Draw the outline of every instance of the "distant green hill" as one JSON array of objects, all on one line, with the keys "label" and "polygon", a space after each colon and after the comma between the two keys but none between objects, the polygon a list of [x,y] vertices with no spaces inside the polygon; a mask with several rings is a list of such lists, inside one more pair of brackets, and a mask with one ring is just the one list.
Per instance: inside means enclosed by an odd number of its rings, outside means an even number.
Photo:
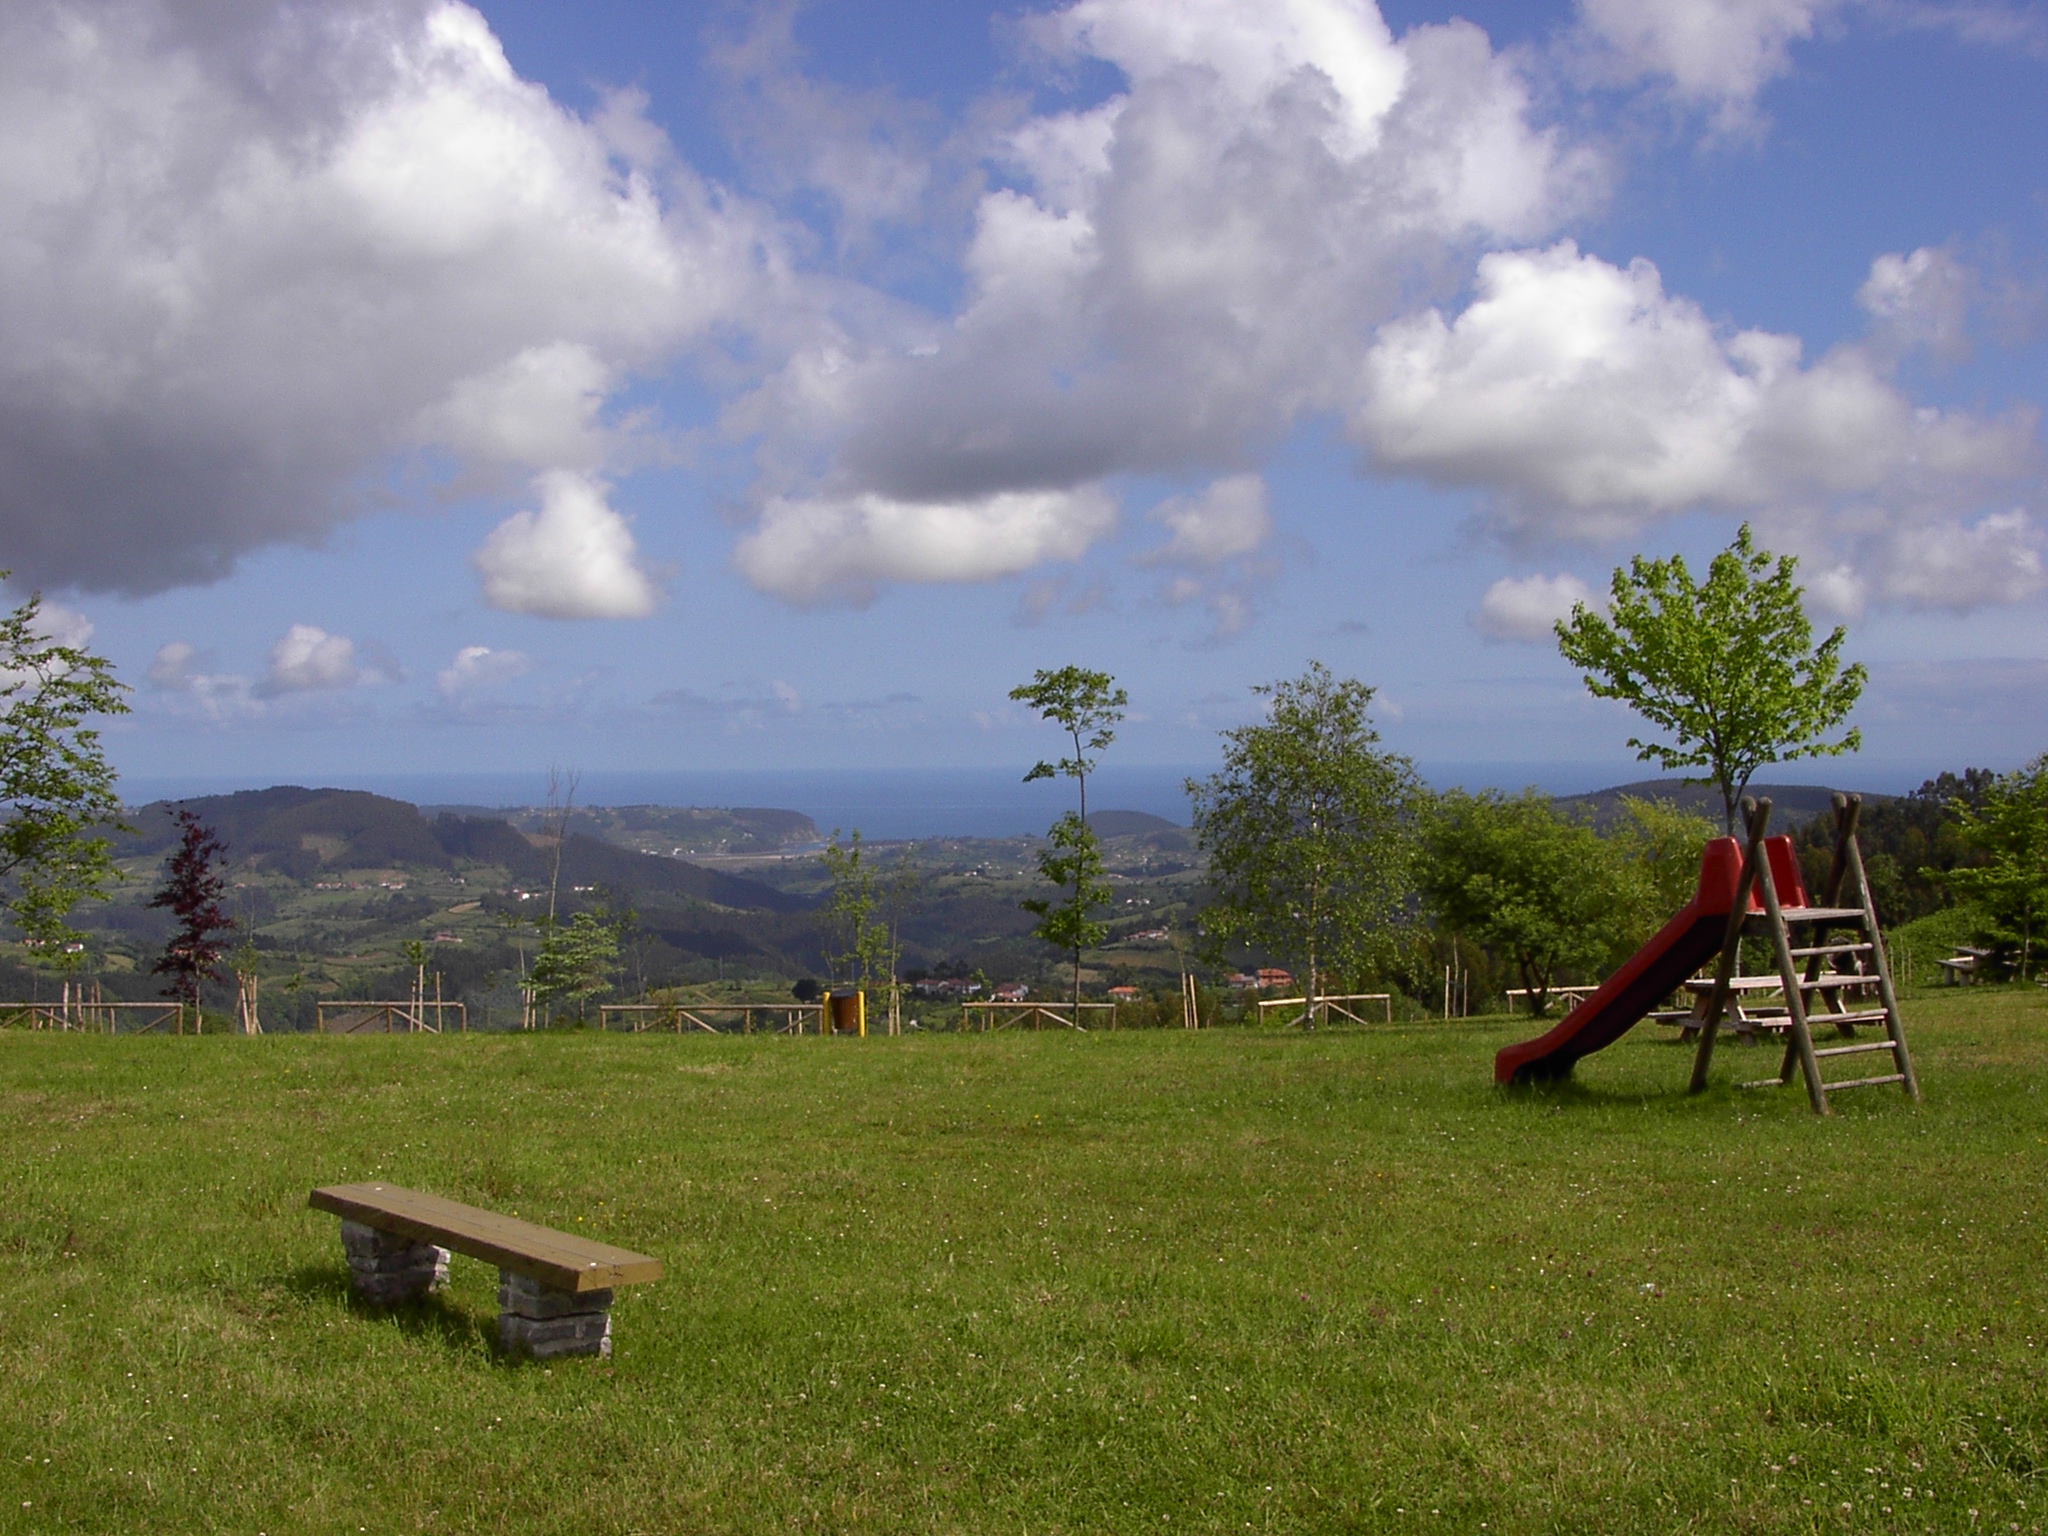
[{"label": "distant green hill", "polygon": [[[628,848],[667,855],[738,855],[771,854],[821,841],[820,831],[809,816],[792,810],[752,807],[718,808],[632,805],[577,807],[569,813],[568,828]],[[492,808],[454,805],[421,807],[423,814],[433,816],[442,813],[504,821],[528,833],[553,829],[558,813],[543,807]]]},{"label": "distant green hill", "polygon": [[1184,830],[1169,819],[1150,813],[1133,810],[1104,810],[1091,813],[1089,824],[1100,838],[1167,832],[1176,832]]},{"label": "distant green hill", "polygon": [[[552,839],[524,833],[500,816],[439,814],[431,823],[412,804],[365,792],[282,786],[175,802],[195,813],[227,842],[229,861],[307,882],[324,873],[377,869],[452,869],[458,859],[503,866],[517,885],[545,888],[552,874]],[[787,913],[807,910],[813,902],[751,879],[704,868],[681,859],[635,851],[585,833],[572,831],[565,841],[559,879],[565,887],[601,885],[628,901],[655,895],[687,898],[731,908]],[[177,838],[172,802],[156,802],[128,812],[134,831],[114,837],[116,858],[150,858],[167,853]]]},{"label": "distant green hill", "polygon": [[[1678,779],[1659,779],[1611,787],[1580,795],[1556,797],[1554,803],[1562,810],[1587,815],[1595,827],[1606,828],[1623,815],[1622,797],[1667,801],[1721,824],[1724,813],[1719,789],[1713,784],[1701,784]],[[1771,824],[1774,831],[1788,831],[1832,809],[1832,795],[1838,791],[1827,786],[1752,783],[1745,793],[1758,798],[1770,798],[1773,804]],[[1865,804],[1885,801],[1893,797],[1865,793]]]}]

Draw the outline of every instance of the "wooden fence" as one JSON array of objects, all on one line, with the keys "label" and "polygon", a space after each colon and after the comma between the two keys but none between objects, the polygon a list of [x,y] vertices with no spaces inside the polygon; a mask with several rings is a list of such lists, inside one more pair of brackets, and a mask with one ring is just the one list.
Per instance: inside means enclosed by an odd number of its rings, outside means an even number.
[{"label": "wooden fence", "polygon": [[1107,1013],[1106,1025],[1113,1030],[1116,1026],[1115,1003],[996,1002],[963,1003],[963,1028],[971,1032],[1027,1026],[1035,1030],[1048,1026],[1086,1031],[1085,1016],[1091,1013]]},{"label": "wooden fence", "polygon": [[661,1030],[753,1034],[758,1020],[766,1032],[795,1035],[825,1032],[822,1003],[741,1002],[727,1003],[667,1003],[608,1004],[599,1006],[600,1029],[612,1029],[617,1019],[634,1032]]},{"label": "wooden fence", "polygon": [[[187,1005],[180,1001],[112,1002],[71,998],[61,1002],[0,1003],[0,1027],[86,1031],[110,1034],[137,1034],[155,1032],[186,1034]],[[191,1033],[200,1033],[203,1022],[194,1011]]]},{"label": "wooden fence", "polygon": [[460,1002],[409,999],[405,1000],[320,1000],[316,1002],[316,1032],[323,1034],[443,1033],[452,1014],[459,1031],[466,1031],[466,1005]]},{"label": "wooden fence", "polygon": [[[1547,1003],[1554,1004],[1562,1003],[1565,1013],[1598,990],[1598,983],[1589,985],[1554,986],[1547,992]],[[1528,989],[1510,989],[1505,992],[1509,1014],[1515,1013],[1517,999],[1527,1002],[1530,995]]]},{"label": "wooden fence", "polygon": [[[1380,1001],[1384,1006],[1384,1023],[1392,1024],[1391,995],[1386,993],[1321,996],[1317,997],[1315,1024],[1328,1028],[1333,1012],[1355,1023],[1364,1024],[1369,1022],[1347,1005]],[[1297,1008],[1303,1011],[1284,1022],[1290,1025],[1308,1020],[1307,1001],[1305,997],[1256,1000],[1257,1022],[1261,1027],[1267,1023],[1269,1009]]]}]

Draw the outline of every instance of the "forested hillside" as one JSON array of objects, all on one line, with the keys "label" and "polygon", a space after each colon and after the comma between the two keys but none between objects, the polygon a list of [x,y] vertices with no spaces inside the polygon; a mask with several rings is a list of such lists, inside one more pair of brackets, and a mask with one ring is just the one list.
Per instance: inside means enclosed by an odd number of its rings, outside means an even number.
[{"label": "forested hillside", "polygon": [[[764,995],[782,995],[797,978],[839,975],[841,942],[816,827],[800,812],[642,807],[576,809],[422,808],[366,792],[284,786],[182,802],[227,844],[225,906],[237,925],[229,943],[252,955],[265,979],[267,1018],[309,1024],[315,998],[405,997],[416,979],[404,947],[422,943],[442,995],[472,1003],[478,1023],[518,1017],[518,988],[548,930],[597,913],[619,936],[605,985],[612,997],[668,987],[744,982]],[[879,906],[904,979],[1052,987],[1058,957],[1034,937],[1021,901],[1039,892],[1038,839],[948,839],[866,846]],[[1215,979],[1266,957],[1201,950],[1197,919],[1208,897],[1204,859],[1191,831],[1145,812],[1108,809],[1091,817],[1108,861],[1107,940],[1088,954],[1087,984],[1172,992],[1183,964]],[[1905,797],[1865,796],[1861,839],[1877,903],[1888,926],[1943,912],[1960,920],[1945,874],[1983,859],[1959,834],[1955,806],[1979,802],[1994,776],[1972,769],[1934,779]],[[149,970],[170,932],[167,914],[147,905],[177,834],[169,803],[136,807],[113,847],[126,881],[110,902],[77,910],[87,949],[65,963],[115,998],[149,999],[162,989]],[[1451,930],[1423,904],[1395,967],[1368,980],[1431,1004],[1449,971],[1488,996],[1519,982],[1518,962],[1477,929]],[[1710,790],[1655,780],[1551,802],[1560,822],[1592,827],[1623,862],[1650,854],[1629,804],[1654,800],[1711,812]],[[1662,918],[1690,880],[1690,864],[1628,897],[1643,910],[1600,907],[1603,938],[1557,972],[1557,982],[1589,980]],[[1811,884],[1823,880],[1834,830],[1827,788],[1759,785],[1795,828]],[[0,962],[0,992],[41,997],[58,986],[58,965],[12,946]],[[1696,839],[1716,829],[1684,816],[1671,826]]]}]

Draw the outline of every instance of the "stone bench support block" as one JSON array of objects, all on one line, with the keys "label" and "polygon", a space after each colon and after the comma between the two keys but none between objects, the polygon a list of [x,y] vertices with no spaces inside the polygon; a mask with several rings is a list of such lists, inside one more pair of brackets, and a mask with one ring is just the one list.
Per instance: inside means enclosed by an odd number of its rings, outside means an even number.
[{"label": "stone bench support block", "polygon": [[609,1308],[614,1297],[611,1289],[572,1293],[548,1289],[529,1277],[501,1269],[499,1291],[499,1336],[501,1346],[509,1353],[524,1354],[540,1360],[569,1355],[592,1355],[608,1358],[611,1352]]},{"label": "stone bench support block", "polygon": [[341,1222],[342,1245],[355,1289],[364,1302],[381,1307],[420,1299],[446,1284],[451,1251],[430,1243],[421,1243],[346,1219]]}]

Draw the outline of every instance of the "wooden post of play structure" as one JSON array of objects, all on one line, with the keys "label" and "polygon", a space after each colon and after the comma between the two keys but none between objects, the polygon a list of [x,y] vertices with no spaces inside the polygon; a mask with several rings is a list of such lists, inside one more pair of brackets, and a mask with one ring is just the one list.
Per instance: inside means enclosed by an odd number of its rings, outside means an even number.
[{"label": "wooden post of play structure", "polygon": [[1700,1036],[1689,1091],[1697,1093],[1705,1089],[1719,1024],[1727,1003],[1749,909],[1750,894],[1757,879],[1772,802],[1745,796],[1741,803],[1747,837],[1743,861],[1716,968],[1714,983],[1701,1016]]},{"label": "wooden post of play structure", "polygon": [[1181,986],[1183,1010],[1183,1028],[1197,1031],[1201,1026],[1198,987],[1194,976],[1184,970],[1181,977]]}]

